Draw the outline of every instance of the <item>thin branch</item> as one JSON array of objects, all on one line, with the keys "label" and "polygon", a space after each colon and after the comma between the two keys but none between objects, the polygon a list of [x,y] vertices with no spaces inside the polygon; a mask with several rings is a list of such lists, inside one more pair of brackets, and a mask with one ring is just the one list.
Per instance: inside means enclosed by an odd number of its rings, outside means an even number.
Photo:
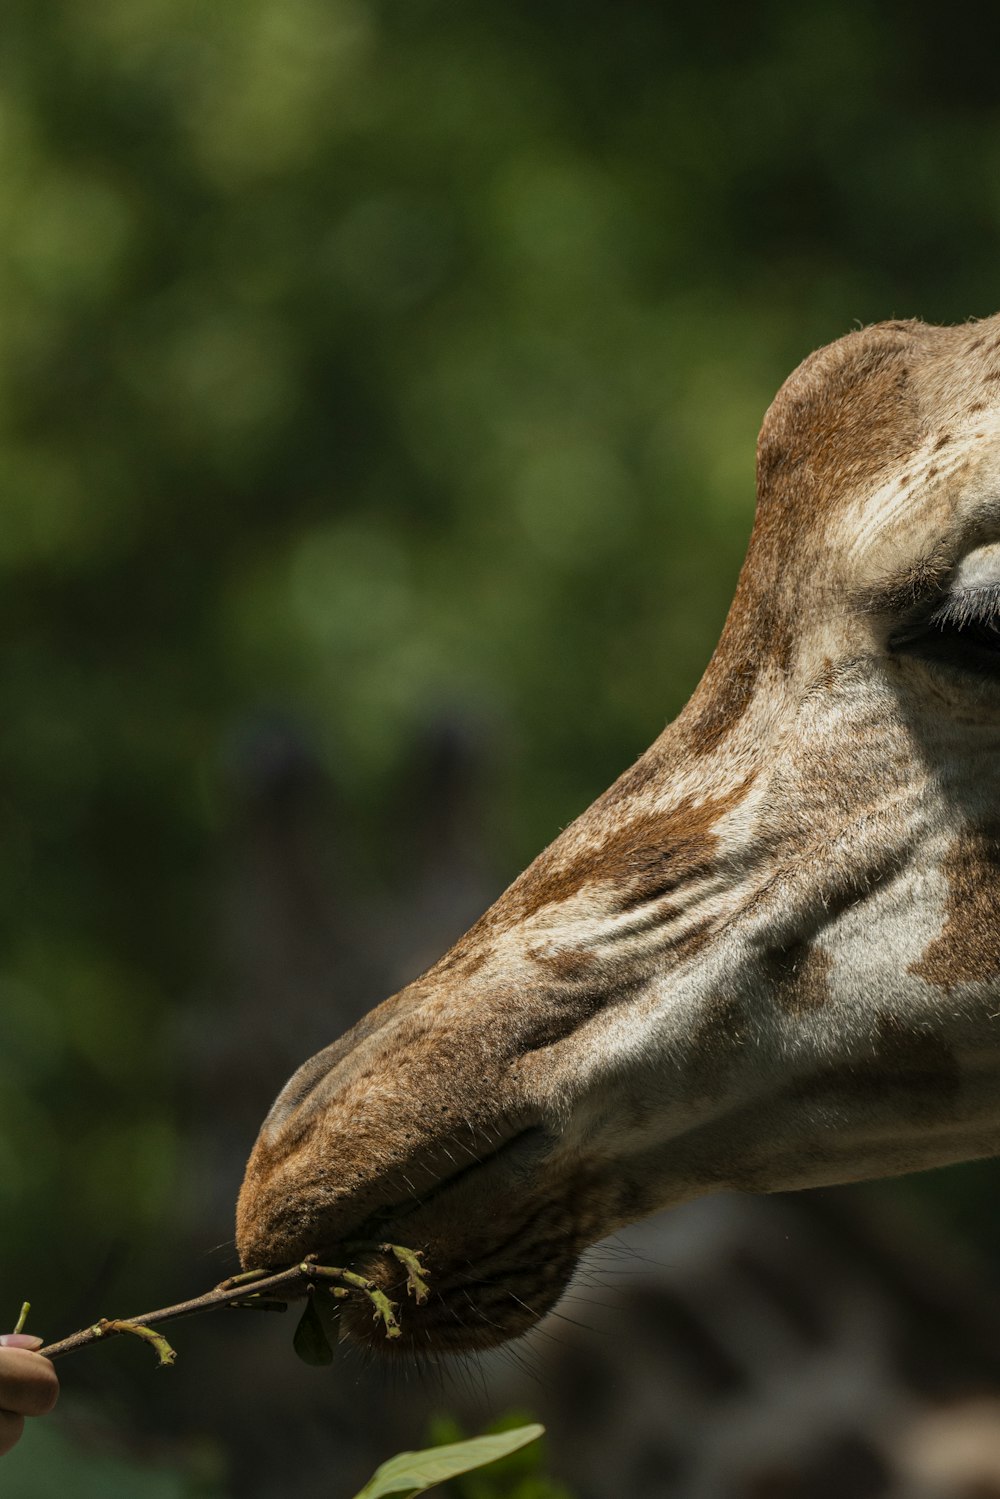
[{"label": "thin branch", "polygon": [[[125,1321],[133,1327],[148,1327],[228,1306],[238,1306],[250,1299],[244,1285],[249,1277],[239,1276],[223,1282],[212,1291],[180,1303],[125,1319],[105,1320],[68,1336],[39,1350],[46,1358],[55,1359],[120,1333],[122,1329],[115,1325],[115,1321]],[[266,1293],[282,1290],[292,1296],[309,1282],[302,1264],[270,1275],[263,1273],[253,1275],[253,1296],[258,1297]]]},{"label": "thin branch", "polygon": [[[340,1282],[339,1286],[329,1288],[335,1296],[347,1296],[353,1289],[371,1302],[375,1318],[382,1321],[388,1339],[401,1335],[394,1304],[375,1283],[346,1268],[321,1266],[308,1259],[276,1273],[262,1270],[244,1272],[229,1278],[207,1293],[180,1303],[125,1319],[103,1319],[39,1350],[42,1355],[55,1359],[125,1332],[144,1337],[156,1347],[162,1363],[172,1362],[172,1350],[166,1340],[145,1331],[153,1326],[225,1307],[240,1309],[284,1309],[281,1300],[302,1294],[314,1283]],[[411,1251],[394,1251],[402,1264],[406,1264]]]}]

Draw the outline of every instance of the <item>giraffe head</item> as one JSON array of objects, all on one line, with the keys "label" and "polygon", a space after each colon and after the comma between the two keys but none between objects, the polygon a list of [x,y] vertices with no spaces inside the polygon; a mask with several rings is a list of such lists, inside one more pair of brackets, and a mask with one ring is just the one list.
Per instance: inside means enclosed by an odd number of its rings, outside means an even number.
[{"label": "giraffe head", "polygon": [[[522,1332],[559,1297],[583,1248],[626,1222],[698,1194],[724,1188],[770,1191],[908,1171],[1000,1150],[1000,318],[950,329],[894,321],[852,334],[811,356],[786,382],[765,417],[758,448],[758,506],[749,550],[720,643],[692,700],[646,754],[545,851],[457,945],[428,972],[299,1069],[271,1108],[249,1162],[238,1208],[238,1245],[245,1264],[279,1265],[356,1240],[395,1239],[427,1250],[437,1294],[406,1321],[418,1347],[484,1346]],[[372,1336],[361,1312],[351,1331]]]}]

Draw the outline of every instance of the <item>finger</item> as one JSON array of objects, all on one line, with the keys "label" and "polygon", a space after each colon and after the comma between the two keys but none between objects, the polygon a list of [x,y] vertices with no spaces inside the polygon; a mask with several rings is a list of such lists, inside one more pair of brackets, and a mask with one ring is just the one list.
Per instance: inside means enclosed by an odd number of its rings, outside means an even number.
[{"label": "finger", "polygon": [[24,1416],[0,1409],[0,1456],[6,1455],[22,1436],[24,1424]]},{"label": "finger", "polygon": [[6,1347],[25,1348],[31,1350],[36,1350],[43,1346],[43,1339],[25,1334],[5,1334],[0,1336],[0,1347]]},{"label": "finger", "polygon": [[50,1361],[33,1352],[18,1348],[0,1348],[0,1408],[19,1415],[34,1416],[47,1414],[55,1404],[59,1389],[55,1368]]}]

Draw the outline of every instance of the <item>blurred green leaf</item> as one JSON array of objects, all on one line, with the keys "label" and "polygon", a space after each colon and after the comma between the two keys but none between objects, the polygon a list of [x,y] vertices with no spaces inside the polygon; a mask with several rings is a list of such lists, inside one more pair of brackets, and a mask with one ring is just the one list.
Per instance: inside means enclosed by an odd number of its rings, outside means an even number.
[{"label": "blurred green leaf", "polygon": [[452,1478],[497,1461],[540,1437],[545,1428],[538,1424],[531,1424],[512,1431],[497,1433],[419,1452],[402,1453],[381,1465],[366,1486],[356,1495],[354,1499],[386,1499],[391,1496],[408,1499]]}]

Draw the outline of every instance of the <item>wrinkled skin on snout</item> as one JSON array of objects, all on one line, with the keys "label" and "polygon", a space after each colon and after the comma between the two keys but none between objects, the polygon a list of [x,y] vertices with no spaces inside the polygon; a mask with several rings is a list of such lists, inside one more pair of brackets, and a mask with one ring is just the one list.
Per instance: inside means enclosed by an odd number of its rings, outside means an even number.
[{"label": "wrinkled skin on snout", "polygon": [[[555,841],[437,966],[299,1069],[272,1107],[250,1159],[238,1206],[238,1246],[245,1265],[283,1265],[313,1252],[335,1262],[357,1241],[395,1240],[426,1251],[436,1293],[424,1308],[408,1307],[404,1334],[416,1348],[481,1347],[523,1332],[558,1299],[583,1248],[626,1222],[704,1192],[729,1188],[769,1191],[890,1174],[997,1152],[1000,1138],[1000,319],[948,330],[895,322],[853,334],[808,359],[783,387],[764,420],[758,451],[758,509],[750,547],[720,644],[691,702],[636,765]],[[357,1338],[377,1338],[365,1307],[348,1313]],[[362,1261],[381,1277],[390,1271],[377,1255]]]}]

